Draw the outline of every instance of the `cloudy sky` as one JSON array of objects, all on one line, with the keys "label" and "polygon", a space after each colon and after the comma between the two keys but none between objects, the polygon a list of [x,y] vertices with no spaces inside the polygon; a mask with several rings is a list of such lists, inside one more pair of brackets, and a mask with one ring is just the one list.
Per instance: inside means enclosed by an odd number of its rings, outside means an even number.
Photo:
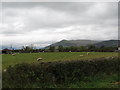
[{"label": "cloudy sky", "polygon": [[37,47],[43,47],[55,42],[59,41],[63,39],[72,40],[82,39],[99,40],[104,40],[117,39],[118,37],[118,3],[116,2],[102,2],[104,3],[96,2],[98,3],[92,2],[43,2],[34,2],[36,3],[30,2],[16,2],[18,3],[12,2],[6,2],[2,3],[2,25],[0,22],[0,38],[2,38],[2,45],[4,46],[8,46],[11,44],[15,47],[19,48],[24,45],[28,45],[33,44]]}]

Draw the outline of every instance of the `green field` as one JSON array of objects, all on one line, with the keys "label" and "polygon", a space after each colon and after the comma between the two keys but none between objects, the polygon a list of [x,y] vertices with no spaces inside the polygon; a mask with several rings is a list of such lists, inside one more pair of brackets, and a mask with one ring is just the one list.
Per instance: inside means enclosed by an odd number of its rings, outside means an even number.
[{"label": "green field", "polygon": [[[6,54],[2,55],[2,67],[3,69],[8,67],[10,65],[14,65],[16,64],[25,62],[26,63],[35,63],[39,62],[37,60],[37,58],[41,58],[40,57],[44,60],[41,60],[45,62],[51,61],[49,62],[54,61],[59,61],[74,60],[86,60],[95,58],[108,57],[114,56],[118,56],[118,53],[114,52],[90,52],[89,56],[88,54],[87,56],[87,52],[56,52],[52,53],[48,52],[50,53],[44,52],[46,53],[25,53],[17,54],[14,56],[13,56],[10,54]],[[79,56],[82,55],[84,56]]]}]

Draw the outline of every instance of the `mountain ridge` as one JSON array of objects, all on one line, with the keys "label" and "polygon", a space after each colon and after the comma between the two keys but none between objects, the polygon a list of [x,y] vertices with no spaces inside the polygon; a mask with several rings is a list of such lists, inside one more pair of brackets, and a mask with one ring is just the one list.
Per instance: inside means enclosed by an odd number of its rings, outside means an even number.
[{"label": "mountain ridge", "polygon": [[54,43],[44,48],[47,48],[51,46],[55,46],[56,47],[61,45],[65,47],[74,46],[81,46],[94,45],[98,47],[103,46],[107,47],[112,46],[118,46],[118,40],[61,40],[61,41]]}]

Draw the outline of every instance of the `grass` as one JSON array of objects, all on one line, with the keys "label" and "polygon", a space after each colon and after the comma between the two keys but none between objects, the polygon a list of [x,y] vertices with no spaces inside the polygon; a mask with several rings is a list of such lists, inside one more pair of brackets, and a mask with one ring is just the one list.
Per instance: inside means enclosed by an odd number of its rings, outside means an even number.
[{"label": "grass", "polygon": [[119,81],[119,78],[117,74],[113,74],[111,75],[97,75],[93,77],[87,77],[82,80],[82,81],[70,83],[57,84],[43,85],[45,84],[42,85],[38,83],[35,83],[31,85],[26,86],[26,88],[44,88],[42,87],[47,88],[120,88],[118,84],[115,83]]},{"label": "grass", "polygon": [[[27,63],[34,63],[38,62],[37,59],[38,58],[40,57],[44,59],[43,60],[44,62],[53,61],[59,61],[74,60],[86,60],[96,58],[98,58],[112,56],[118,56],[118,53],[114,52],[92,52],[88,55],[87,56],[86,52],[56,52],[52,53],[48,52],[46,53],[24,53],[18,54],[14,56],[13,56],[10,54],[6,54],[2,55],[2,67],[3,69],[8,67],[10,65],[14,65],[20,63],[24,63],[22,62]],[[80,57],[80,55],[85,55],[82,57]]]},{"label": "grass", "polygon": [[94,77],[88,77],[84,82],[84,80],[80,82],[78,82],[74,84],[68,84],[69,89],[70,88],[74,88],[72,87],[77,88],[99,88],[97,87],[102,88],[117,88],[120,86],[118,84],[114,84],[119,81],[118,75],[116,74],[112,75],[98,75]]}]

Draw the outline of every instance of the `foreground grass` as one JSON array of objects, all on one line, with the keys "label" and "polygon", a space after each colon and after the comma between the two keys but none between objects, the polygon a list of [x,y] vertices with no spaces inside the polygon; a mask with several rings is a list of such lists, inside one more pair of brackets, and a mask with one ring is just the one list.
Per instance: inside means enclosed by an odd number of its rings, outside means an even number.
[{"label": "foreground grass", "polygon": [[[98,58],[112,56],[118,56],[118,53],[112,52],[92,52],[88,55],[87,56],[86,52],[56,52],[54,53],[24,53],[18,54],[15,56],[9,55],[11,54],[3,55],[2,56],[2,67],[3,69],[8,67],[10,65],[14,65],[20,63],[24,63],[22,62],[27,63],[37,63],[37,58],[41,57],[41,59],[42,57],[44,62],[59,61],[74,60],[86,60],[96,58]],[[82,57],[80,57],[80,55],[85,55]]]},{"label": "foreground grass", "polygon": [[73,88],[117,88],[120,86],[116,83],[119,81],[118,76],[118,75],[100,75],[102,76],[89,77],[86,79],[85,80],[85,81],[78,82],[74,84],[68,84],[68,87]]},{"label": "foreground grass", "polygon": [[35,83],[31,85],[26,86],[25,88],[120,88],[120,84],[118,75],[117,74],[114,74],[110,75],[97,75],[93,77],[86,77],[82,79],[84,80],[77,82],[70,83],[56,84],[49,84],[51,85],[47,84],[48,85],[44,84],[43,85],[40,83]]}]

